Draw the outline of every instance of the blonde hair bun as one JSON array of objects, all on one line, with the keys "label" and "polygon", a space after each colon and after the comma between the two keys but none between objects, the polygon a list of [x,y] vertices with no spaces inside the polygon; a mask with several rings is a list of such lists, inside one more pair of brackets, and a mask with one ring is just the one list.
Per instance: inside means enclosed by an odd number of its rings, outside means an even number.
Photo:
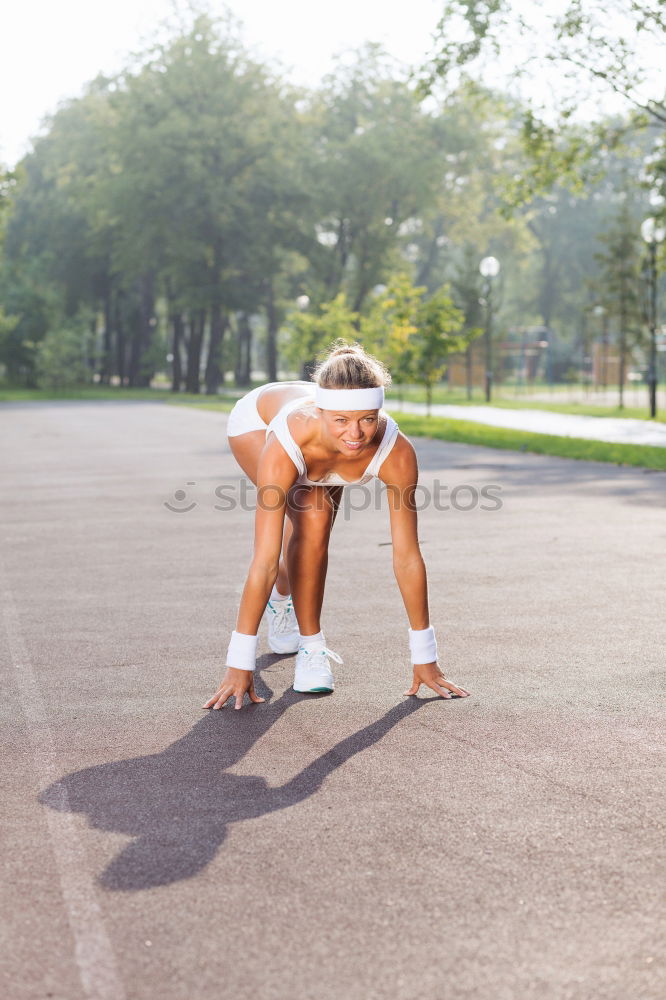
[{"label": "blonde hair bun", "polygon": [[391,376],[385,365],[372,355],[368,354],[359,343],[350,344],[340,340],[332,344],[326,357],[315,369],[313,380],[323,388],[336,389],[387,387],[391,384]]},{"label": "blonde hair bun", "polygon": [[357,354],[362,355],[364,352],[355,345],[349,345],[345,344],[335,348],[329,352],[328,358],[339,356],[346,354]]}]

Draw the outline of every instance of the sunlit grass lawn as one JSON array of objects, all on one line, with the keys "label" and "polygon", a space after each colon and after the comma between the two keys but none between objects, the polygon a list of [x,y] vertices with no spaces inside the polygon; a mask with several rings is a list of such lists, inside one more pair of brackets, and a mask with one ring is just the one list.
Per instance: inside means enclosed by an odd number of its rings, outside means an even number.
[{"label": "sunlit grass lawn", "polygon": [[[666,470],[666,448],[638,445],[619,444],[498,428],[469,421],[409,414],[394,411],[394,415],[404,433],[410,436],[422,436],[501,449],[539,453],[567,458],[599,461],[662,470]],[[213,396],[183,393],[173,393],[167,389],[135,389],[101,386],[91,386],[78,389],[56,391],[52,390],[0,389],[0,402],[25,401],[81,400],[100,401],[148,401],[228,412],[242,390],[230,390],[223,395]]]},{"label": "sunlit grass lawn", "polygon": [[632,445],[534,433],[495,427],[462,420],[406,414],[394,410],[393,414],[406,436],[421,436],[500,449],[529,452],[573,459],[596,461],[661,470],[666,470],[666,448],[641,445]]}]

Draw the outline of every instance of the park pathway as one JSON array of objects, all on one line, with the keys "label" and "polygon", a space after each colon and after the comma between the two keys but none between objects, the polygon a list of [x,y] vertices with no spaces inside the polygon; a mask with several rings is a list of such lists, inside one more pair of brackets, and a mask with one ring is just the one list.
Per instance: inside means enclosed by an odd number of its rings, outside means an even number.
[{"label": "park pathway", "polygon": [[[666,424],[638,419],[601,417],[565,414],[535,409],[507,409],[484,405],[466,406],[443,404],[432,404],[431,415],[471,421],[494,426],[538,433],[619,443],[657,446],[666,447]],[[386,405],[389,411],[422,414],[426,413],[426,404],[389,400]]]},{"label": "park pathway", "polygon": [[408,683],[407,624],[392,573],[388,512],[374,509],[373,491],[347,490],[333,533],[324,619],[328,642],[343,658],[333,696],[300,696],[291,690],[293,658],[269,655],[262,635],[257,684],[267,703],[213,712],[200,707],[217,686],[251,549],[251,507],[224,437],[224,414],[159,404],[62,402],[0,406],[0,461],[3,472],[0,563],[4,807],[2,995],[17,1000],[49,996],[77,1000],[651,1000],[663,997],[661,900],[663,723],[658,697],[666,630],[659,608],[666,534],[666,473],[416,439],[421,471],[420,533],[443,669],[473,693],[464,701],[401,697]]}]

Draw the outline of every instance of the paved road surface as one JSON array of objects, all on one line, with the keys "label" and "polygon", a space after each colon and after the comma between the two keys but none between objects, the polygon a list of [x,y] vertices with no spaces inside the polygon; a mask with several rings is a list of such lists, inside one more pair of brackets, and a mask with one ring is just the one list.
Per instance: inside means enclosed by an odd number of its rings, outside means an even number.
[{"label": "paved road surface", "polygon": [[[204,712],[200,707],[216,686],[250,550],[251,515],[246,509],[215,510],[214,488],[228,498],[239,479],[223,438],[224,415],[154,404],[61,403],[1,407],[2,500],[4,864],[2,995],[15,1000],[201,1000],[651,1000],[663,996],[663,927],[659,926],[661,744],[657,686],[664,659],[663,557],[666,535],[665,474],[438,442],[418,441],[424,486],[439,481],[439,501],[421,514],[422,548],[429,564],[432,607],[446,671],[474,693],[464,701],[401,698],[408,679],[406,624],[392,576],[386,512],[343,510],[334,530],[325,618],[328,641],[344,658],[332,697],[302,696],[291,691],[292,659],[262,654],[259,685],[270,701],[242,711]],[[500,487],[501,509],[466,509],[483,487]]]},{"label": "paved road surface", "polygon": [[[534,409],[506,409],[489,406],[466,406],[443,404],[434,404],[431,409],[432,415],[472,421],[494,426],[546,434],[629,444],[640,444],[666,447],[666,424],[636,419],[570,415]],[[418,414],[426,414],[425,404],[391,401],[387,407],[393,412],[401,411]]]}]

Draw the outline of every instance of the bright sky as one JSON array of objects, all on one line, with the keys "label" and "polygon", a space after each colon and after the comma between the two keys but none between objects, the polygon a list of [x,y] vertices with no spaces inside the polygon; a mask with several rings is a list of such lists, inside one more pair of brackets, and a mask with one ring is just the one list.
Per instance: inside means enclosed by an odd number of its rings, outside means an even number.
[{"label": "bright sky", "polygon": [[[37,131],[43,115],[55,109],[60,100],[79,94],[84,84],[101,72],[110,73],[121,68],[127,53],[142,48],[142,40],[149,40],[155,24],[170,14],[172,0],[21,0],[5,10],[0,38],[0,91],[3,105],[0,120],[0,160],[11,165],[27,150],[29,137]],[[336,0],[330,3],[318,3],[313,0],[231,0],[226,4],[212,0],[209,8],[222,11],[227,5],[245,26],[244,40],[264,57],[278,57],[290,70],[289,77],[296,82],[313,85],[329,70],[334,53],[361,45],[366,39],[381,42],[396,57],[410,64],[421,60],[428,49],[441,7],[440,0],[410,0],[409,5],[395,5],[379,0]]]},{"label": "bright sky", "polygon": [[[175,0],[21,0],[10,5],[3,15],[0,39],[0,91],[3,100],[0,121],[0,161],[12,166],[29,148],[29,138],[38,132],[43,116],[55,110],[61,100],[79,95],[84,84],[101,72],[112,73],[122,68],[128,52],[143,48],[159,22],[169,15]],[[334,54],[361,46],[365,40],[379,42],[404,64],[421,64],[431,47],[432,37],[443,4],[442,0],[415,0],[395,5],[382,0],[251,0],[209,0],[210,9],[222,11],[226,5],[245,24],[244,39],[262,58],[279,58],[294,82],[314,86],[331,67]],[[536,0],[515,0],[535,8]]]}]

